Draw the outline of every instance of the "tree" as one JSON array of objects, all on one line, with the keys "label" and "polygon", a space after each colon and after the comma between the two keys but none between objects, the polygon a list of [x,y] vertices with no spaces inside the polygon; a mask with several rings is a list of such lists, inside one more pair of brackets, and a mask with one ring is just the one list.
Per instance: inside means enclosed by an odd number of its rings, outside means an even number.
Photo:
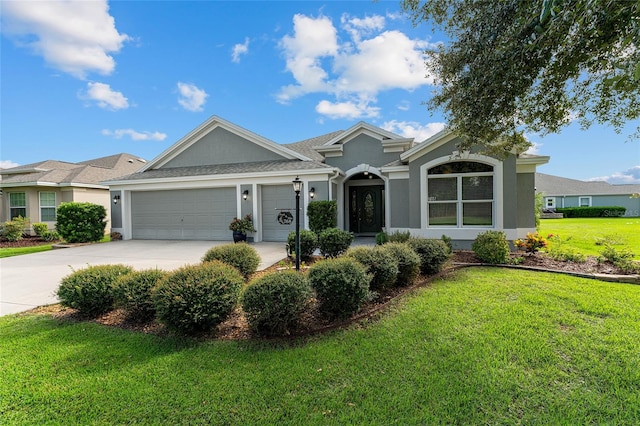
[{"label": "tree", "polygon": [[[507,0],[496,1],[475,0],[402,0],[403,9],[411,15],[414,25],[426,20],[447,34],[451,42],[428,51],[427,69],[434,75],[439,86],[429,104],[429,109],[443,109],[450,126],[462,137],[461,149],[466,149],[480,143],[493,153],[524,149],[527,144],[522,132],[555,133],[577,118],[584,130],[594,123],[611,124],[616,132],[620,132],[625,123],[640,117],[640,2],[633,0]],[[640,126],[635,135],[640,134]]]}]

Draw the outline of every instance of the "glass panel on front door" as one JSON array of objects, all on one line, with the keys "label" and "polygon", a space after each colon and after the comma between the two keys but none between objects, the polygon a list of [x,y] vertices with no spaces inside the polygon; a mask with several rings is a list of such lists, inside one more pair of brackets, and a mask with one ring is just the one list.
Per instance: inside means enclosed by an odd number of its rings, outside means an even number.
[{"label": "glass panel on front door", "polygon": [[352,187],[350,191],[350,212],[349,217],[350,231],[359,234],[374,234],[381,231],[383,224],[383,209],[382,186],[368,186],[364,187]]}]

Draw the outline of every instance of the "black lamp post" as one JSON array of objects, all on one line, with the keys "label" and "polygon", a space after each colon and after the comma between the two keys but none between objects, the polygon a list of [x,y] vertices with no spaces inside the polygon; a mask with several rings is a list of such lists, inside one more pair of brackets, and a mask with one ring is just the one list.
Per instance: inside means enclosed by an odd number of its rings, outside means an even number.
[{"label": "black lamp post", "polygon": [[297,176],[293,181],[293,188],[296,195],[296,228],[295,249],[296,271],[300,271],[300,218],[299,220],[300,212],[300,194],[302,187],[302,181]]}]

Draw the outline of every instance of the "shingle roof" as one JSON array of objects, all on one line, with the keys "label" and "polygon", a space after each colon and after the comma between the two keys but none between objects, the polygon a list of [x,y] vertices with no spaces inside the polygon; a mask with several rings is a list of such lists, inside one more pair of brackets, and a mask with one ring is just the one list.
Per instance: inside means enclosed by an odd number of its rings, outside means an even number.
[{"label": "shingle roof", "polygon": [[0,182],[1,186],[15,186],[21,184],[54,184],[61,185],[74,184],[97,185],[106,180],[126,175],[136,171],[142,167],[144,163],[139,157],[125,153],[75,163],[63,162],[55,160],[49,160],[2,170],[2,178]]},{"label": "shingle roof", "polygon": [[640,192],[640,184],[629,184],[615,185],[600,181],[584,181],[555,176],[541,173],[536,173],[535,180],[536,191],[541,192],[548,196],[577,195],[625,195]]},{"label": "shingle roof", "polygon": [[193,176],[204,176],[234,174],[240,174],[268,172],[280,172],[310,170],[323,168],[332,169],[328,165],[313,161],[287,160],[279,160],[275,161],[270,161],[199,166],[166,168],[147,170],[143,172],[134,173],[119,179],[112,179],[109,181],[126,181],[146,179],[154,179],[171,178]]},{"label": "shingle roof", "polygon": [[324,160],[324,156],[316,151],[313,147],[323,145],[345,131],[339,130],[333,132],[297,142],[283,145],[288,148],[312,159],[316,161],[323,162]]}]

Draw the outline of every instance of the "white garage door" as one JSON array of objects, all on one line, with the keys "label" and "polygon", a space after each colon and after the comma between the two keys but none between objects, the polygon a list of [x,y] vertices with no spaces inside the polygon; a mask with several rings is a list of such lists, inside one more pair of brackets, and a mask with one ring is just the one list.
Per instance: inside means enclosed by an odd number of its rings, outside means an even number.
[{"label": "white garage door", "polygon": [[134,239],[165,239],[188,240],[232,240],[232,233],[228,229],[228,225],[236,215],[236,188],[216,188],[214,189],[201,189],[133,192],[131,196],[132,212],[132,235]]},{"label": "white garage door", "polygon": [[[263,240],[268,241],[286,241],[289,232],[295,231],[295,195],[291,184],[286,185],[268,186],[262,186],[262,216]],[[303,228],[304,219],[301,212],[300,223]]]}]

